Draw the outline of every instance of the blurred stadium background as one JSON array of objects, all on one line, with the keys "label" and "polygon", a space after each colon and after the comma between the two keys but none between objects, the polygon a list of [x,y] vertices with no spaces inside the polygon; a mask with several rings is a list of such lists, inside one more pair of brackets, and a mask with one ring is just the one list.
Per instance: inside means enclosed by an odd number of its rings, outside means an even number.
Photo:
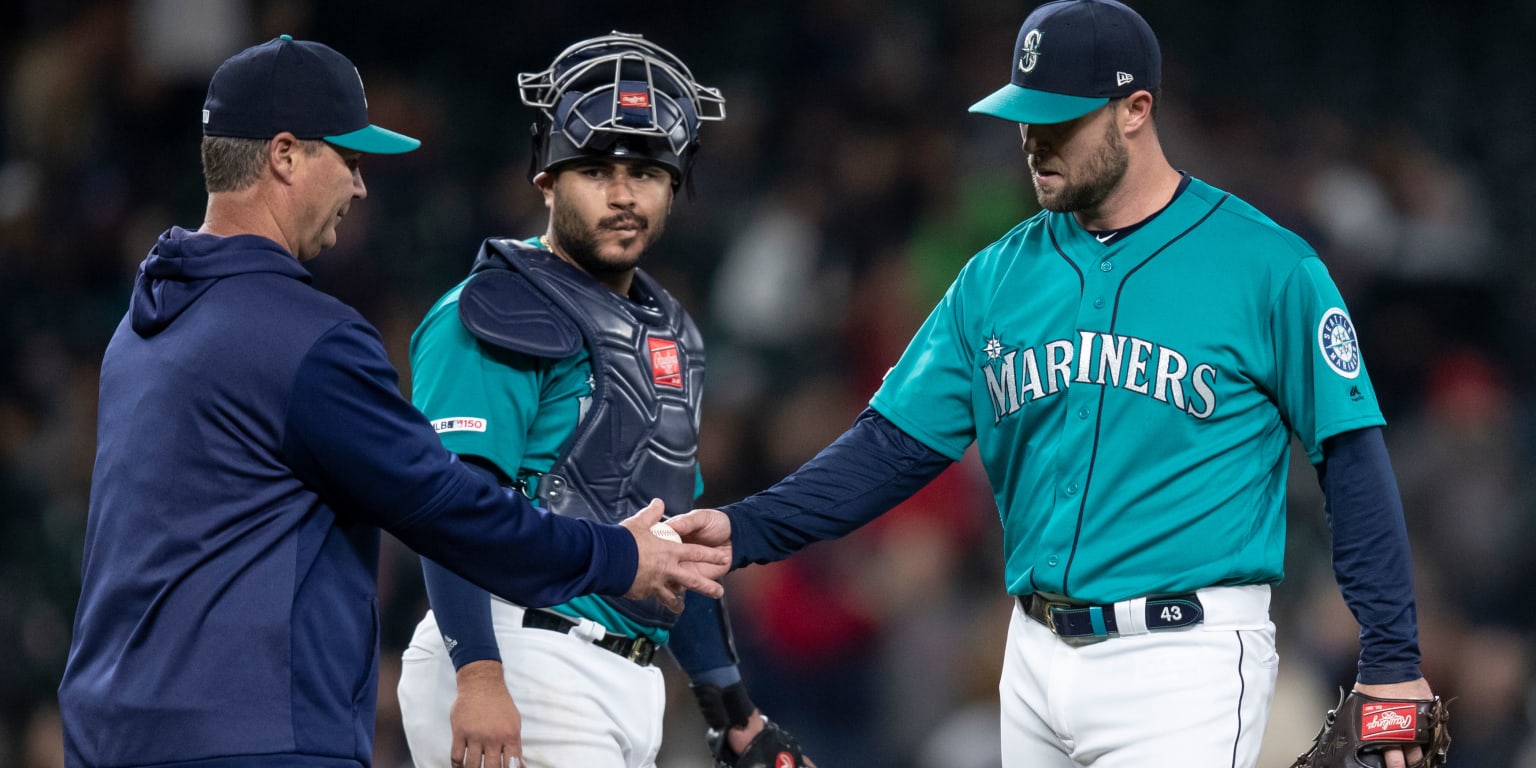
[{"label": "blurred stadium background", "polygon": [[[666,239],[647,263],[697,315],[711,348],[702,451],[709,505],[740,498],[789,472],[848,425],[961,263],[1035,208],[1014,127],[964,111],[1004,79],[1017,26],[1033,4],[979,0],[797,0],[779,3],[558,3],[247,0],[6,0],[0,7],[0,766],[60,766],[55,690],[69,644],[93,452],[97,362],[127,299],[134,268],[161,229],[202,221],[198,115],[209,74],[229,54],[283,32],[332,44],[361,68],[375,121],[425,140],[418,153],[364,161],[370,196],[346,218],[341,244],[312,264],[319,285],[354,305],[382,330],[408,392],[408,335],[436,296],[463,276],[482,237],[540,232],[545,214],[526,178],[530,112],[516,100],[515,73],[540,68],[572,41],[616,29],[641,33],[672,50],[727,97],[728,120],[706,126],[693,200],[678,204]],[[1416,549],[1425,670],[1440,694],[1457,697],[1453,767],[1534,768],[1532,638],[1536,625],[1532,355],[1536,278],[1536,2],[1133,1],[1161,36],[1166,64],[1160,131],[1173,164],[1244,197],[1314,243],[1350,301],[1382,404]],[[734,573],[727,581],[748,680],[763,709],[798,733],[822,766],[996,766],[995,680],[1007,617],[994,506],[972,457],[906,505],[843,542],[815,546],[791,562]],[[1287,576],[1276,597],[1283,675],[1262,766],[1284,766],[1309,742],[1336,687],[1351,680],[1357,631],[1331,580],[1324,515],[1312,470],[1294,464]],[[392,694],[401,651],[426,604],[414,556],[390,540],[380,570],[386,620],[376,766],[408,766]],[[665,766],[706,767],[701,724],[683,679],[672,667]]]}]

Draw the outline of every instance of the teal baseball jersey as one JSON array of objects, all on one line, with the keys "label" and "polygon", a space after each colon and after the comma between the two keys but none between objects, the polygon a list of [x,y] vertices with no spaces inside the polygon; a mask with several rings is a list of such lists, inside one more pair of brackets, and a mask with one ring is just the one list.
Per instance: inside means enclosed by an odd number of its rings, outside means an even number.
[{"label": "teal baseball jersey", "polygon": [[511,479],[534,477],[552,466],[565,440],[571,435],[592,394],[590,354],[584,349],[570,359],[550,360],[483,346],[461,323],[457,309],[462,283],[444,295],[429,311],[411,339],[412,396],[414,404],[429,418],[444,445],[454,453],[480,456],[492,461]]},{"label": "teal baseball jersey", "polygon": [[[463,282],[443,296],[429,311],[411,339],[412,402],[428,417],[446,448],[458,454],[479,456],[491,461],[510,478],[527,482],[530,498],[537,490],[537,477],[551,468],[590,404],[593,388],[591,353],[584,348],[572,357],[554,360],[489,347],[476,340],[459,320],[458,303]],[[592,619],[614,632],[636,637],[643,636],[665,645],[670,638],[667,630],[632,622],[594,596],[583,596],[551,609],[568,615]]]},{"label": "teal baseball jersey", "polygon": [[1305,242],[1236,197],[1194,179],[1168,207],[1144,225],[1103,245],[1070,215],[1042,211],[975,256],[962,271],[872,399],[871,406],[907,433],[955,460],[974,442],[988,474],[1003,526],[1008,591],[1015,594],[1042,592],[1098,603],[1219,586],[1278,582],[1282,578],[1285,491],[1292,432],[1316,463],[1328,436],[1384,423],[1346,306],[1321,260]]}]

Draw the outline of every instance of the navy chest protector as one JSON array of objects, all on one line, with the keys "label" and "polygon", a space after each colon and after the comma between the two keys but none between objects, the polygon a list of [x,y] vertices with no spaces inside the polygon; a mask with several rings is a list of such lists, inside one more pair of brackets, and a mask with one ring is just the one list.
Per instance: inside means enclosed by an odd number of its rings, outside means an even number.
[{"label": "navy chest protector", "polygon": [[[556,359],[571,357],[585,345],[592,355],[593,400],[552,467],[536,482],[539,505],[562,516],[614,524],[659,497],[670,515],[690,510],[695,492],[700,400],[705,361],[701,334],[682,306],[643,271],[636,270],[630,299],[620,297],[557,256],[517,240],[491,238],[483,243],[471,275],[459,297],[459,317],[466,328],[483,343],[528,355]],[[656,600],[636,601],[618,597],[600,596],[624,616],[650,626],[671,627],[676,617]]]}]

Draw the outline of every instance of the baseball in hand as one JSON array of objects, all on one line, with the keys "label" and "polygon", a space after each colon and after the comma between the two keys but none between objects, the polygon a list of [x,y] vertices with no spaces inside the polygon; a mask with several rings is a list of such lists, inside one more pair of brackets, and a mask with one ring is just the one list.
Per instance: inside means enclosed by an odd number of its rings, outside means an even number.
[{"label": "baseball in hand", "polygon": [[650,528],[650,532],[655,536],[662,539],[676,543],[682,543],[681,536],[665,522],[659,522]]}]

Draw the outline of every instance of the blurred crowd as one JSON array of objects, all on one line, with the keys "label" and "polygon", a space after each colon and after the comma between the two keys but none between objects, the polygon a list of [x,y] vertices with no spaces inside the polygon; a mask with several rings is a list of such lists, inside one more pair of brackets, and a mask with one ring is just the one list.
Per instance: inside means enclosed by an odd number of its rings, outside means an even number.
[{"label": "blurred crowd", "polygon": [[[1032,4],[974,0],[800,0],[775,4],[402,2],[384,0],[8,0],[0,10],[0,650],[0,766],[61,765],[55,695],[73,620],[93,452],[97,369],[102,350],[125,307],[134,269],[160,230],[202,221],[198,115],[209,74],[229,54],[282,33],[329,43],[353,59],[366,79],[373,120],[425,140],[420,152],[364,161],[369,197],[347,215],[339,245],[311,264],[318,285],[356,307],[381,329],[408,392],[408,336],[433,300],[463,276],[482,237],[537,234],[546,214],[527,178],[529,110],[518,103],[514,74],[543,68],[568,43],[614,29],[642,33],[681,56],[702,82],[725,92],[728,120],[706,126],[691,197],[678,201],[665,239],[646,265],[694,312],[710,346],[702,441],[705,505],[723,504],[762,488],[795,468],[849,425],[950,280],[970,255],[1036,210],[1014,125],[966,114],[966,106],[1003,81],[1016,28]],[[1536,3],[1226,3],[1134,2],[1161,36],[1166,64],[1158,127],[1173,164],[1247,199],[1316,246],[1350,303],[1381,403],[1414,544],[1426,676],[1454,705],[1455,768],[1536,768],[1535,454],[1531,380],[1536,276],[1536,100]],[[902,507],[843,541],[816,545],[788,562],[733,573],[726,582],[747,681],[763,710],[798,734],[821,766],[997,766],[996,682],[1008,616],[995,507],[973,455]],[[1326,523],[1313,469],[1293,461],[1287,579],[1275,592],[1282,675],[1262,766],[1284,766],[1311,741],[1324,710],[1353,676],[1357,629],[1331,578]],[[398,658],[426,604],[415,556],[388,539],[381,567],[385,649],[376,765],[408,766],[392,695]],[[666,661],[671,696],[662,766],[706,768],[702,726],[684,678]]]}]

